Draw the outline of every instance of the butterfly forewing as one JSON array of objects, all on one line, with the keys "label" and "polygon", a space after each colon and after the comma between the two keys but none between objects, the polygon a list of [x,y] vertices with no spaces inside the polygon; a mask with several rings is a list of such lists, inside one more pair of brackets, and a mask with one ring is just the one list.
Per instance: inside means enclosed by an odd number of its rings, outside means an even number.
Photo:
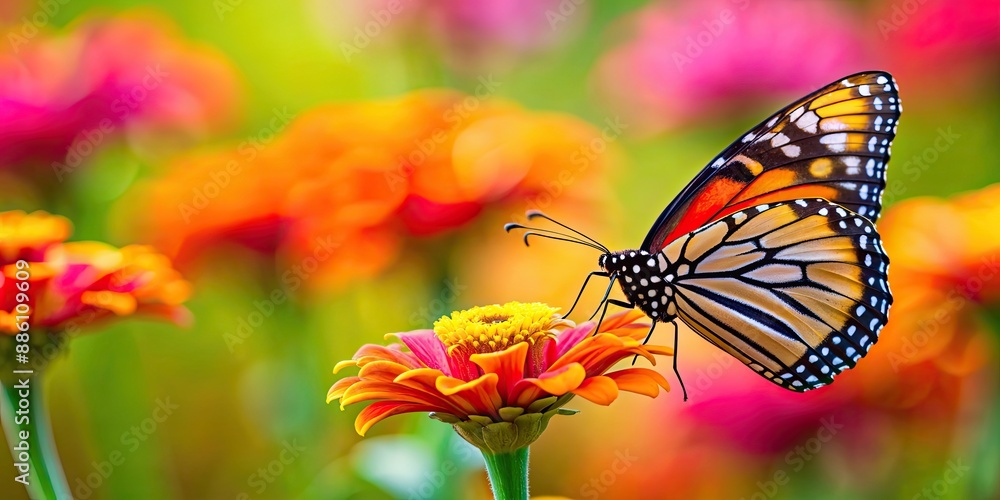
[{"label": "butterfly forewing", "polygon": [[742,136],[711,162],[662,213],[648,234],[641,248],[653,252],[660,250],[676,238],[741,209],[759,204],[806,198],[824,198],[875,221],[881,209],[881,195],[885,185],[885,169],[901,111],[896,82],[887,72],[869,72],[856,74],[837,81],[784,108]]},{"label": "butterfly forewing", "polygon": [[776,384],[801,392],[830,383],[834,375],[852,366],[871,349],[885,323],[892,300],[887,281],[888,260],[872,223],[866,218],[825,199],[804,199],[743,209],[671,242],[663,251],[677,277],[672,279],[677,314],[689,327]]}]

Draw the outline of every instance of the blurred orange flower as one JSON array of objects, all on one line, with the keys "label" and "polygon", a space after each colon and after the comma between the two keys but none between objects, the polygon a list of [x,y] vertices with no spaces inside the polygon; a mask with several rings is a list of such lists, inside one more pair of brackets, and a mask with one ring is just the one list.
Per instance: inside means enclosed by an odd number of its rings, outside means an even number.
[{"label": "blurred orange flower", "polygon": [[360,367],[359,375],[341,379],[331,387],[326,401],[340,400],[341,408],[354,403],[375,401],[357,416],[356,431],[363,435],[376,423],[390,416],[414,412],[432,412],[433,417],[454,425],[461,436],[484,451],[507,453],[527,446],[541,434],[549,420],[575,395],[603,405],[610,405],[622,390],[656,397],[660,387],[670,390],[662,374],[647,368],[631,368],[609,372],[618,361],[638,355],[655,364],[655,355],[672,355],[672,348],[641,343],[650,325],[637,322],[645,317],[640,311],[625,311],[606,319],[597,333],[593,321],[576,326],[545,304],[512,302],[455,312],[436,321],[434,329],[395,334],[403,344],[362,346],[352,359],[338,363],[334,373],[348,366]]},{"label": "blurred orange flower", "polygon": [[97,242],[62,242],[69,236],[70,224],[66,219],[41,212],[29,214],[17,211],[0,213],[0,334],[13,335],[24,330],[26,324],[33,332],[64,333],[74,334],[78,329],[109,318],[141,313],[161,317],[179,323],[187,323],[189,314],[182,304],[190,294],[190,287],[171,266],[169,259],[146,246],[133,245],[120,248]]},{"label": "blurred orange flower", "polygon": [[0,167],[16,164],[45,163],[47,173],[61,179],[83,163],[112,137],[125,130],[131,136],[162,141],[165,131],[199,136],[232,123],[240,92],[237,70],[220,52],[185,39],[171,20],[152,11],[137,11],[113,16],[88,16],[59,35],[45,33],[26,22],[11,29],[0,52],[0,116],[5,121],[0,133]]},{"label": "blurred orange flower", "polygon": [[305,112],[293,121],[287,111],[278,110],[260,138],[226,150],[205,151],[176,160],[167,175],[138,186],[132,198],[121,203],[138,232],[184,264],[224,241],[234,241],[268,253],[275,252],[287,262],[300,263],[315,257],[319,268],[310,274],[310,285],[336,287],[375,275],[397,260],[402,251],[420,251],[411,241],[442,236],[479,218],[487,208],[507,212],[496,222],[496,232],[510,213],[522,213],[535,200],[543,199],[547,208],[569,207],[593,196],[594,189],[567,189],[570,183],[586,185],[602,170],[606,160],[590,151],[593,140],[603,140],[598,129],[569,115],[528,111],[513,103],[489,96],[494,84],[486,80],[476,96],[441,90],[418,91],[383,101],[330,104]]},{"label": "blurred orange flower", "polygon": [[932,198],[915,198],[898,203],[886,212],[879,225],[886,251],[892,258],[890,278],[895,299],[893,316],[882,335],[883,343],[866,364],[863,391],[880,404],[908,408],[936,393],[936,401],[943,394],[957,398],[961,380],[980,369],[996,354],[984,337],[995,329],[987,324],[985,314],[1000,307],[1000,229],[995,224],[1000,218],[1000,184],[947,200]]}]

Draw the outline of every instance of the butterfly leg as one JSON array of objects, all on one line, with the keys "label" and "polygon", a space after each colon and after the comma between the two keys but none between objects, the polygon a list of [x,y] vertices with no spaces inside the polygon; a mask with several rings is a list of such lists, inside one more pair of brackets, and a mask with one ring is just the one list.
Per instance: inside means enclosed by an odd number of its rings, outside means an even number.
[{"label": "butterfly leg", "polygon": [[674,329],[674,342],[673,365],[673,370],[683,391],[684,401],[688,401],[688,395],[682,378],[679,372],[677,365],[677,356],[679,333],[679,328],[676,322],[672,322]]},{"label": "butterfly leg", "polygon": [[601,271],[594,271],[589,274],[585,280],[576,298],[571,306],[567,312],[562,316],[568,317],[572,312],[578,304],[588,284],[590,279],[595,276],[606,277],[610,276],[607,272]]},{"label": "butterfly leg", "polygon": [[604,295],[600,301],[598,306],[588,319],[588,321],[593,319],[601,309],[603,305],[605,311],[606,311],[607,303],[617,277],[616,275],[612,275],[610,278],[609,284]]},{"label": "butterfly leg", "polygon": [[609,306],[614,305],[628,309],[633,309],[635,306],[635,304],[615,299],[609,299],[604,302],[604,306],[602,314],[597,324],[597,328],[595,329],[594,334],[595,335],[600,331],[600,327],[607,312]]},{"label": "butterfly leg", "polygon": [[[650,328],[642,344],[645,345],[649,340],[657,324],[657,320],[653,320]],[[634,366],[638,359],[638,355],[635,355],[633,359],[632,365]]]}]

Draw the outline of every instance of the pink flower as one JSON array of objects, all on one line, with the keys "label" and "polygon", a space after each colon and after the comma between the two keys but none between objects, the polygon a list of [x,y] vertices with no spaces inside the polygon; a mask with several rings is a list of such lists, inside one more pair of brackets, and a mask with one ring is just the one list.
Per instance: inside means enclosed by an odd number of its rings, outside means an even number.
[{"label": "pink flower", "polygon": [[713,115],[746,107],[756,99],[806,93],[845,74],[866,69],[864,55],[870,53],[863,45],[856,27],[858,23],[841,6],[821,0],[709,0],[647,7],[627,21],[624,29],[626,40],[602,58],[598,70],[599,86],[616,110],[626,116],[625,120],[646,133],[677,127],[692,121],[709,120]]},{"label": "pink flower", "polygon": [[[884,1],[876,13],[878,30],[884,45],[892,57],[893,69],[900,80],[916,82],[918,89],[924,85],[934,92],[940,92],[944,86],[949,94],[960,94],[955,83],[975,83],[984,79],[974,76],[977,68],[984,72],[992,72],[1000,52],[1000,0],[968,0],[959,2],[946,0],[900,1]],[[971,71],[971,75],[964,76],[957,72],[966,73]]]},{"label": "pink flower", "polygon": [[488,0],[473,2],[454,0],[357,0],[317,14],[327,20],[334,38],[343,55],[349,60],[362,53],[372,44],[398,43],[401,36],[422,41],[430,40],[441,49],[446,60],[454,67],[474,72],[486,65],[491,69],[506,65],[522,56],[542,52],[564,41],[586,23],[590,9],[586,2],[563,0]]},{"label": "pink flower", "polygon": [[27,37],[21,29],[12,29],[0,57],[0,120],[4,125],[0,132],[0,167],[28,162],[62,162],[61,168],[54,168],[58,177],[80,164],[111,137],[123,130],[148,135],[177,131],[198,135],[228,124],[238,100],[238,76],[231,63],[216,51],[182,39],[176,27],[162,16],[148,13],[133,13],[114,17],[94,17],[77,24],[63,35],[39,34]]}]

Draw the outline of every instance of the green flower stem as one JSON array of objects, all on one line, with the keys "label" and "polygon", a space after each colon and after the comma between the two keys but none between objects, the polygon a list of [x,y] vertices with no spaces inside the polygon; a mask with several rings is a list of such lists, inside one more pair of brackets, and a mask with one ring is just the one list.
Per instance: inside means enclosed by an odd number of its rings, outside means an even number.
[{"label": "green flower stem", "polygon": [[[27,490],[31,499],[60,500],[72,498],[53,440],[47,409],[45,405],[40,377],[36,374],[28,377],[27,409],[18,415],[17,410],[23,408],[21,392],[25,390],[19,383],[17,378],[10,380],[6,378],[2,381],[3,396],[0,402],[0,412],[8,444],[15,463],[28,463]],[[22,450],[15,450],[15,447],[23,448],[26,442],[28,458],[26,462],[21,459]],[[25,472],[15,467],[15,475],[19,476]],[[21,433],[27,431],[27,439],[21,439]]]},{"label": "green flower stem", "polygon": [[528,500],[528,479],[529,447],[524,447],[509,453],[495,454],[484,452],[486,466],[495,500]]}]

